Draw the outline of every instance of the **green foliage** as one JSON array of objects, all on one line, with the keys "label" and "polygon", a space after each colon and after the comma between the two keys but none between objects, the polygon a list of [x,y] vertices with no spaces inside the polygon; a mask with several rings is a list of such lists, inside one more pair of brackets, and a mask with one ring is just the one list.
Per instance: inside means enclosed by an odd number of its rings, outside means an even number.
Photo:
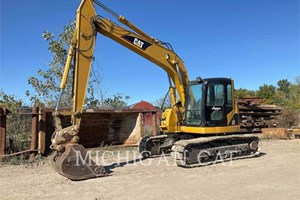
[{"label": "green foliage", "polygon": [[[52,59],[49,64],[49,68],[45,70],[40,68],[38,71],[38,77],[32,76],[28,78],[28,83],[32,86],[35,91],[35,94],[30,94],[29,90],[25,94],[30,97],[30,101],[35,105],[39,106],[54,107],[59,94],[59,86],[63,72],[68,52],[67,49],[70,46],[75,28],[75,22],[73,21],[66,26],[64,28],[63,32],[60,34],[58,39],[53,36],[55,35],[48,31],[43,32],[43,36],[44,40],[48,42],[48,50],[52,55]],[[72,76],[68,77],[68,84],[66,88],[66,93],[71,93]],[[62,99],[62,104],[71,104],[70,95]]]},{"label": "green foliage", "polygon": [[0,107],[3,107],[10,108],[8,109],[12,112],[18,112],[22,106],[23,105],[23,101],[15,96],[16,95],[12,95],[6,94],[2,91],[0,91]]},{"label": "green foliage", "polygon": [[116,94],[118,95],[113,95],[113,97],[111,98],[106,98],[104,101],[104,108],[119,108],[126,107],[127,105],[126,101],[131,98],[129,96],[125,96],[121,94]]},{"label": "green foliage", "polygon": [[278,81],[278,84],[277,82],[278,87],[276,97],[277,104],[286,108],[295,110],[300,109],[300,81],[297,81],[300,79],[298,76],[295,84],[290,83],[287,79],[286,81],[286,79]]},{"label": "green foliage", "polygon": [[292,109],[298,109],[299,111],[300,107],[300,83],[297,84],[299,85],[292,85],[290,89],[290,93],[289,97],[286,102],[286,106],[290,107]]},{"label": "green foliage", "polygon": [[288,95],[290,92],[290,88],[292,84],[286,79],[281,79],[283,80],[279,80],[277,83],[278,86],[277,91],[279,91],[283,93],[284,94]]},{"label": "green foliage", "polygon": [[235,91],[235,97],[237,98],[254,97],[259,97],[264,99],[264,103],[267,104],[274,104],[282,107],[286,109],[300,110],[300,76],[298,76],[295,83],[291,83],[286,79],[279,80],[277,83],[277,87],[272,85],[263,84],[263,85],[259,87],[259,90],[255,91],[240,88]]},{"label": "green foliage", "polygon": [[[73,21],[64,27],[63,33],[62,31],[57,39],[51,32],[47,31],[43,32],[43,38],[48,44],[48,50],[53,56],[48,68],[44,70],[40,68],[38,71],[38,76],[32,76],[28,78],[28,83],[34,88],[35,93],[31,94],[28,90],[26,93],[33,105],[38,106],[44,106],[50,108],[54,108],[59,97],[60,93],[59,87],[63,73],[68,53],[67,49],[68,49],[72,41],[75,28],[75,22]],[[102,87],[102,75],[101,77],[99,66],[97,68],[93,65],[91,70],[91,74],[89,80],[89,84],[85,100],[85,108],[90,108],[95,109],[111,107],[113,108],[127,106],[126,100],[130,97],[119,95],[120,94],[115,95],[111,98],[105,98]],[[72,98],[73,72],[74,66],[72,65],[70,69],[69,75],[66,86],[64,90],[64,94],[61,99],[60,108],[70,108],[72,105]]]},{"label": "green foliage", "polygon": [[6,94],[2,91],[0,93],[0,106],[2,107],[6,107],[9,111],[13,112],[11,114],[7,116],[7,135],[11,144],[8,141],[8,147],[9,145],[8,152],[6,153],[16,152],[20,151],[27,150],[29,147],[31,136],[30,132],[31,130],[31,116],[29,115],[21,115],[16,113],[25,112],[30,112],[30,110],[26,109],[23,105],[23,101],[15,96]]},{"label": "green foliage", "polygon": [[240,88],[236,90],[235,93],[235,98],[245,98],[254,97],[255,95],[255,91],[244,89]]},{"label": "green foliage", "polygon": [[259,89],[256,93],[257,97],[259,97],[263,98],[265,103],[268,104],[273,104],[275,103],[276,91],[276,87],[272,85],[263,84],[263,85],[259,87]]}]

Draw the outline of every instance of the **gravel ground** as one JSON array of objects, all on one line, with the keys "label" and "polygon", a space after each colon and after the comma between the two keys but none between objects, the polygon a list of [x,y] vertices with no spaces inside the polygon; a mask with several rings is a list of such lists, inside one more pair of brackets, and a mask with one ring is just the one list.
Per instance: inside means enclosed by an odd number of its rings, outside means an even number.
[{"label": "gravel ground", "polygon": [[259,157],[249,159],[239,160],[202,167],[187,169],[175,166],[171,157],[161,157],[153,158],[137,162],[132,162],[122,165],[112,164],[120,158],[125,161],[127,154],[130,159],[134,159],[138,155],[135,148],[131,148],[127,153],[124,149],[119,155],[115,149],[113,154],[106,154],[105,163],[110,166],[111,174],[106,177],[75,182],[69,180],[53,171],[47,159],[42,163],[30,165],[8,166],[0,166],[0,199],[62,199],[66,200],[83,199],[91,200],[132,199],[176,199],[225,199],[263,199],[277,200],[288,199],[300,199],[300,175],[299,171],[300,161],[300,140],[262,140],[262,150],[263,154]]}]

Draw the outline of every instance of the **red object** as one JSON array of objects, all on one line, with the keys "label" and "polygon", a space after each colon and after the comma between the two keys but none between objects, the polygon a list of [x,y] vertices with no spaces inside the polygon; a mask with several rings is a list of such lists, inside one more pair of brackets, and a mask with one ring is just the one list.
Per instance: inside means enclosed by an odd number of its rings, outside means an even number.
[{"label": "red object", "polygon": [[144,101],[142,101],[140,102],[135,104],[132,108],[134,110],[157,110],[153,105],[148,102]]}]

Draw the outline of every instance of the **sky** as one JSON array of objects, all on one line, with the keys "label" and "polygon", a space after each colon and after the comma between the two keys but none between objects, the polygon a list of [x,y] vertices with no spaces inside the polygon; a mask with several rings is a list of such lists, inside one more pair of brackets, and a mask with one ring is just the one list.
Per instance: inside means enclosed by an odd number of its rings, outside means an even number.
[{"label": "sky", "polygon": [[[115,12],[126,17],[130,21],[149,35],[171,44],[176,53],[183,59],[191,80],[199,76],[203,78],[218,77],[227,77],[235,80],[235,88],[245,88],[251,90],[257,90],[263,84],[276,85],[279,80],[287,79],[294,84],[296,76],[300,76],[300,0],[185,0],[153,0],[149,1],[133,0],[122,1],[112,0],[103,0],[101,2]],[[75,12],[81,0],[13,0],[0,0],[0,31],[0,90],[23,99],[25,103],[30,104],[29,99],[25,95],[26,90],[33,91],[28,82],[28,77],[37,75],[38,68],[47,69],[52,58],[47,46],[47,42],[43,40],[42,34],[46,29],[58,36],[66,24],[75,19]],[[152,103],[165,95],[168,89],[168,81],[166,73],[159,67],[127,49],[110,39],[98,34],[96,43],[94,64],[101,67],[103,82],[103,90],[107,97],[120,93],[131,97],[127,104],[131,104],[144,100]],[[96,6],[97,14],[107,16],[105,11]]]}]

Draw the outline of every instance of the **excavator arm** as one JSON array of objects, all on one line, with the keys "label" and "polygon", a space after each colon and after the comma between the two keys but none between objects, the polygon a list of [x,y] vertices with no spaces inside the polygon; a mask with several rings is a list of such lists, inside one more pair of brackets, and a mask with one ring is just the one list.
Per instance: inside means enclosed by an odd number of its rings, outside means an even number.
[{"label": "excavator arm", "polygon": [[[171,79],[175,86],[177,90],[180,101],[184,104],[185,98],[185,89],[187,85],[188,81],[188,77],[187,72],[182,60],[180,58],[175,52],[170,49],[166,47],[160,42],[158,40],[144,34],[140,34],[143,32],[136,32],[130,31],[119,26],[108,19],[98,17],[94,19],[94,23],[98,32],[108,37],[150,61],[159,66],[165,71]],[[133,30],[138,30],[121,15],[118,20]],[[174,92],[171,92],[172,96],[172,100],[173,106],[176,102],[176,98]]]},{"label": "excavator arm", "polygon": [[[82,163],[78,167],[78,163],[70,162],[70,160],[78,160],[78,152],[85,157],[85,160],[90,159],[89,155],[82,145],[78,144],[79,140],[78,134],[81,120],[80,115],[83,110],[84,103],[93,56],[97,32],[108,37],[157,65],[167,72],[169,79],[169,90],[173,106],[179,105],[176,97],[178,94],[180,105],[184,105],[185,99],[185,91],[189,81],[187,72],[183,62],[170,46],[148,35],[128,21],[125,17],[118,15],[96,0],[82,0],[76,15],[76,27],[71,47],[70,47],[60,87],[62,96],[67,81],[72,61],[75,61],[74,71],[73,94],[73,107],[72,112],[66,113],[59,111],[59,107],[60,97],[54,113],[54,118],[56,130],[53,134],[51,147],[55,152],[51,160],[55,170],[67,177],[73,180],[79,180],[101,176],[106,174],[103,166],[98,166],[93,162],[88,165],[87,163]],[[117,18],[119,22],[128,27],[128,29],[122,27],[108,19],[97,15],[94,7],[94,3],[101,7]],[[71,115],[72,119],[72,125],[65,128],[62,127],[60,117],[62,115]]]}]

